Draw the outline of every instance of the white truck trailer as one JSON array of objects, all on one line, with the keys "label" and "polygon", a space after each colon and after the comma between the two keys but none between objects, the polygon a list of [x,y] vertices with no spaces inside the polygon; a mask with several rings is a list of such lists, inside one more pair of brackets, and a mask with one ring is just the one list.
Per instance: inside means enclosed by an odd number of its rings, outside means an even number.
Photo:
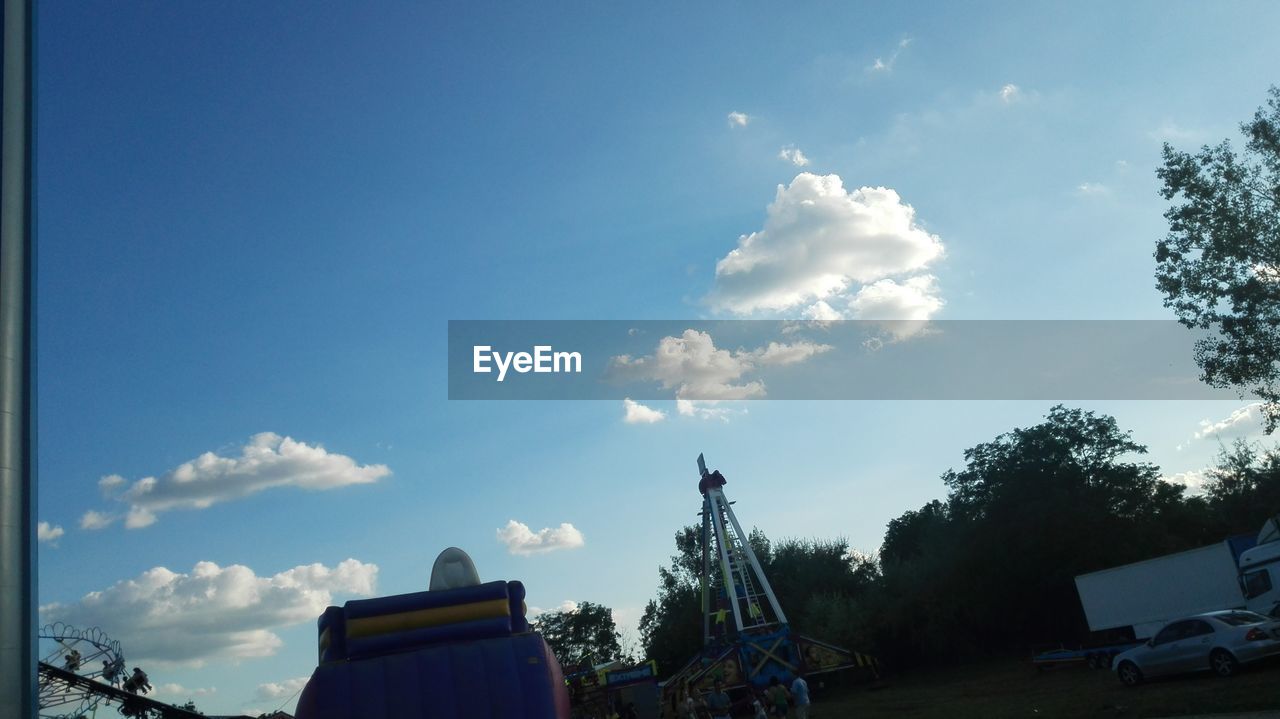
[{"label": "white truck trailer", "polygon": [[1241,589],[1237,559],[1240,545],[1238,540],[1228,540],[1213,545],[1077,576],[1076,585],[1090,629],[1095,632],[1131,627],[1137,640],[1150,637],[1168,622],[1186,616],[1214,610],[1246,607],[1246,600]]}]

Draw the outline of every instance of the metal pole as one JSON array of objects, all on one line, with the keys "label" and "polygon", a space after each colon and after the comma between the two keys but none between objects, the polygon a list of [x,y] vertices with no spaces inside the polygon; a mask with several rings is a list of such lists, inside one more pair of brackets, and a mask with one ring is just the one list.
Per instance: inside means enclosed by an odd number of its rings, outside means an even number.
[{"label": "metal pole", "polygon": [[779,623],[787,625],[787,619],[755,554],[748,537],[743,531],[731,507],[726,504],[726,513],[743,545],[743,551],[761,583],[762,587]]},{"label": "metal pole", "polygon": [[34,85],[34,9],[32,0],[4,0],[0,42],[3,68],[0,108],[0,719],[29,719],[37,715],[37,684],[36,507],[33,302],[34,234],[33,167]]},{"label": "metal pole", "polygon": [[702,517],[702,567],[701,582],[704,640],[704,645],[711,644],[711,629],[710,616],[711,608],[709,593],[710,573],[710,543],[712,539],[710,529],[710,518],[711,506],[709,500],[704,498]]},{"label": "metal pole", "polygon": [[720,516],[722,508],[720,503],[725,501],[723,495],[715,488],[708,490],[707,495],[713,514],[712,520],[715,528],[721,566],[721,570],[724,576],[726,594],[732,608],[737,631],[741,633],[744,627],[740,613],[740,608],[735,586],[732,581],[732,577],[729,567],[729,559],[725,542],[725,529]]}]

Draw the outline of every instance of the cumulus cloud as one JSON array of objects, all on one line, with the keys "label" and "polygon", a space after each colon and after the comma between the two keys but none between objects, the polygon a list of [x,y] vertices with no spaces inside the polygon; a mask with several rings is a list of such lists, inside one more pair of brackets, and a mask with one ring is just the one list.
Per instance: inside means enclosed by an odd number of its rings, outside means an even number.
[{"label": "cumulus cloud", "polygon": [[585,545],[584,535],[570,523],[563,523],[555,528],[545,528],[535,533],[525,524],[512,519],[504,527],[497,530],[497,537],[507,548],[509,553],[515,555],[526,555],[544,553],[558,550],[579,548]]},{"label": "cumulus cloud", "polygon": [[775,342],[754,350],[741,349],[733,351],[716,347],[709,333],[687,328],[679,337],[667,336],[660,340],[653,355],[638,357],[623,355],[611,358],[610,372],[616,376],[633,380],[656,381],[665,389],[674,390],[677,399],[725,400],[762,398],[766,392],[763,381],[747,379],[743,376],[761,366],[794,364],[831,349],[830,345],[820,345],[805,341],[786,344]]},{"label": "cumulus cloud", "polygon": [[918,272],[943,255],[944,248],[939,238],[917,225],[914,208],[904,203],[894,190],[880,187],[846,191],[839,176],[800,173],[789,186],[779,186],[774,200],[768,207],[762,229],[739,238],[738,246],[717,262],[715,287],[707,299],[715,309],[745,315],[759,312],[812,311],[824,302],[831,309],[834,301],[847,300],[853,286]]},{"label": "cumulus cloud", "polygon": [[92,591],[73,603],[51,603],[40,607],[41,622],[60,621],[79,626],[110,626],[112,635],[129,649],[130,660],[199,666],[210,660],[261,657],[274,654],[283,642],[271,629],[313,622],[338,593],[367,596],[374,592],[378,567],[350,558],[331,568],[320,564],[302,565],[268,577],[257,576],[251,568],[241,565],[220,566],[210,561],[198,562],[188,574],[157,567],[98,591]]},{"label": "cumulus cloud", "polygon": [[116,516],[91,510],[84,512],[79,523],[81,529],[90,531],[103,529],[109,526],[118,518]]},{"label": "cumulus cloud", "polygon": [[1254,402],[1235,410],[1226,418],[1216,421],[1205,419],[1200,422],[1200,428],[1194,435],[1196,439],[1212,438],[1219,439],[1231,439],[1261,434],[1263,430],[1262,402]]},{"label": "cumulus cloud", "polygon": [[660,410],[654,409],[634,401],[629,398],[624,398],[624,422],[630,424],[650,424],[662,421],[666,418],[666,413]]},{"label": "cumulus cloud", "polygon": [[1197,492],[1203,489],[1206,482],[1210,477],[1210,474],[1204,470],[1191,470],[1161,477],[1161,479],[1167,483],[1181,485],[1193,492]]},{"label": "cumulus cloud", "polygon": [[298,693],[305,686],[309,679],[306,675],[277,682],[269,682],[258,684],[255,696],[260,700],[267,701],[283,701]]},{"label": "cumulus cloud", "polygon": [[801,150],[793,146],[786,146],[781,149],[778,156],[779,158],[799,167],[803,167],[809,165],[810,161]]},{"label": "cumulus cloud", "polygon": [[124,484],[128,483],[125,478],[117,474],[113,474],[101,477],[98,482],[98,486],[104,497],[110,497],[115,495]]},{"label": "cumulus cloud", "polygon": [[49,543],[56,543],[57,540],[65,534],[64,529],[59,525],[53,525],[44,521],[39,521],[37,527],[37,536],[38,542]]},{"label": "cumulus cloud", "polygon": [[529,619],[536,619],[539,615],[544,614],[550,611],[566,613],[572,613],[577,611],[579,606],[577,602],[570,600],[565,600],[554,608],[548,609],[537,607],[529,607],[528,612]]},{"label": "cumulus cloud", "polygon": [[946,303],[939,297],[935,276],[923,275],[911,278],[901,283],[891,279],[881,280],[860,289],[849,304],[855,319],[870,320],[927,320]]},{"label": "cumulus cloud", "polygon": [[1015,101],[1021,97],[1021,89],[1015,84],[1009,83],[1001,87],[999,94],[1001,101],[1007,104]]},{"label": "cumulus cloud", "polygon": [[[127,505],[124,524],[131,530],[153,525],[160,513],[176,509],[205,509],[215,504],[245,497],[276,487],[293,487],[309,490],[328,490],[355,484],[373,483],[391,473],[386,465],[360,465],[348,456],[329,452],[319,445],[312,445],[269,432],[254,435],[237,456],[227,457],[208,452],[157,477],[144,477],[130,484],[118,475],[109,475],[99,480],[99,486],[109,497]],[[99,529],[108,525],[118,517],[91,510],[82,517],[81,526],[86,529]]]},{"label": "cumulus cloud", "polygon": [[738,128],[747,126],[751,119],[749,115],[741,112],[734,111],[729,113],[727,117],[728,123],[731,128]]},{"label": "cumulus cloud", "polygon": [[842,319],[844,316],[824,300],[820,300],[805,308],[801,313],[803,318],[815,322],[828,322]]}]

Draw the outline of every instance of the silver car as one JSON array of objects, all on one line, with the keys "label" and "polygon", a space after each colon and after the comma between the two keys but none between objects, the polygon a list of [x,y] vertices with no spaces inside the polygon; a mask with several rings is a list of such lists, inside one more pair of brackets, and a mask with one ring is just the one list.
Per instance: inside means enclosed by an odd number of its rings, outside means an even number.
[{"label": "silver car", "polygon": [[1170,674],[1208,670],[1225,677],[1235,674],[1241,664],[1280,653],[1280,620],[1245,610],[1225,610],[1200,614],[1170,623],[1144,644],[1126,651],[1115,657],[1113,668],[1120,680],[1127,686],[1135,686],[1146,678]]}]

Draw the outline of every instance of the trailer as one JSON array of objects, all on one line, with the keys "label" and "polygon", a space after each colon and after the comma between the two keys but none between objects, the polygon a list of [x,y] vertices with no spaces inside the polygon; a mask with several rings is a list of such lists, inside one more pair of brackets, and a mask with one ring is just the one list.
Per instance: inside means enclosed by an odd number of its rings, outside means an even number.
[{"label": "trailer", "polygon": [[1170,621],[1186,616],[1222,609],[1244,608],[1246,603],[1239,584],[1238,556],[1253,544],[1254,537],[1236,537],[1211,545],[1078,576],[1075,581],[1090,630],[1096,632],[1132,627],[1135,640],[1145,640]]}]

